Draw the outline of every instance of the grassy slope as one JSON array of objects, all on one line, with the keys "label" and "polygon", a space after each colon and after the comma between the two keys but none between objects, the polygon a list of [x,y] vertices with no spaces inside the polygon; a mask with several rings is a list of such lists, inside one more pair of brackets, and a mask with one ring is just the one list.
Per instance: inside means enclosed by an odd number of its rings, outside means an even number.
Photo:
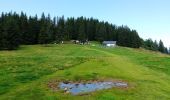
[{"label": "grassy slope", "polygon": [[[22,46],[20,50],[14,51],[1,51],[0,54],[0,99],[5,100],[9,99],[20,100],[43,100],[72,99],[88,99],[111,100],[115,99],[144,100],[142,99],[151,100],[165,100],[170,99],[170,66],[170,57],[159,53],[151,52],[145,50],[139,49],[134,49],[119,47],[112,49],[107,48],[103,48],[98,45],[94,46],[84,46],[67,44],[65,45],[52,45],[49,47],[44,47],[39,45],[29,46]],[[47,83],[52,80],[92,80],[94,79],[115,79],[127,81],[130,85],[129,89],[121,89],[115,88],[107,90],[99,91],[82,96],[74,96],[62,93],[62,91],[53,92],[47,87]]]}]

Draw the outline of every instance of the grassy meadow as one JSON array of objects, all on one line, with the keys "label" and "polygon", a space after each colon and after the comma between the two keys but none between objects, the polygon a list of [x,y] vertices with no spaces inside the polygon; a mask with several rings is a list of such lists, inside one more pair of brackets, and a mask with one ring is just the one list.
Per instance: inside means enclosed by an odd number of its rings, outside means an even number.
[{"label": "grassy meadow", "polygon": [[[48,45],[47,46],[37,45],[21,46],[18,50],[14,51],[0,51],[0,100],[166,100],[170,99],[170,56],[155,52],[153,52],[141,49],[134,49],[122,47],[110,48],[103,48],[100,44],[94,43],[95,45],[78,45],[74,44]],[[78,81],[101,80],[109,80],[111,79],[116,80],[120,80],[128,82],[128,88],[115,88],[88,93],[83,95],[76,95],[66,94],[60,90],[54,91],[48,87],[48,83],[53,80],[62,81]]]}]

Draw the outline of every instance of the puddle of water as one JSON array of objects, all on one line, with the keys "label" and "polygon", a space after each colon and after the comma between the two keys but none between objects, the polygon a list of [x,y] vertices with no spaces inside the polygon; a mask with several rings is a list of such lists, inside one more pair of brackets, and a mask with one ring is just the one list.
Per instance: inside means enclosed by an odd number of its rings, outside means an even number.
[{"label": "puddle of water", "polygon": [[96,82],[92,83],[94,82],[90,83],[65,83],[61,82],[59,85],[59,88],[65,91],[66,92],[68,92],[74,95],[76,95],[81,93],[94,92],[92,91],[107,89],[115,87],[127,87],[128,85],[127,83],[123,82]]}]

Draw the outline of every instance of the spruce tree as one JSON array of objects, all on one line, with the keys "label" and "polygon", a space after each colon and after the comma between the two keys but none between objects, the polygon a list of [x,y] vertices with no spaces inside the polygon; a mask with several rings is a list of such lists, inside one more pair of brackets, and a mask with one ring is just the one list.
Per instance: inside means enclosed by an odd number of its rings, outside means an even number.
[{"label": "spruce tree", "polygon": [[96,35],[95,33],[96,37],[96,40],[100,42],[104,42],[102,41],[106,40],[106,28],[103,22],[102,23],[98,23],[96,29]]},{"label": "spruce tree", "polygon": [[57,37],[56,35],[58,42],[60,42],[64,40],[64,35],[65,23],[64,16],[60,17],[62,18],[58,18],[57,25]]},{"label": "spruce tree", "polygon": [[166,47],[163,49],[165,50],[164,53],[168,54],[168,48]]},{"label": "spruce tree", "polygon": [[49,27],[48,27],[45,25],[41,27],[39,37],[39,43],[41,44],[45,44],[49,43],[50,39],[50,32]]},{"label": "spruce tree", "polygon": [[3,47],[3,43],[5,42],[3,42],[4,38],[4,35],[3,34],[1,22],[0,23],[0,51]]},{"label": "spruce tree", "polygon": [[85,42],[86,38],[85,30],[85,26],[83,22],[80,24],[79,31],[78,40],[82,42],[83,44]]},{"label": "spruce tree", "polygon": [[85,41],[83,40],[87,39],[93,41],[99,41],[101,42],[105,40],[108,41],[117,41],[117,45],[135,48],[139,48],[142,44],[144,48],[145,48],[156,51],[158,50],[165,53],[166,52],[165,47],[160,44],[164,44],[163,43],[159,43],[159,47],[157,42],[153,42],[152,40],[147,40],[145,41],[140,38],[136,30],[132,30],[126,26],[120,26],[113,25],[107,22],[101,22],[97,20],[97,19],[80,17],[75,19],[76,18],[69,18],[65,21],[64,16],[62,17],[58,17],[56,22],[56,17],[52,20],[49,14],[46,18],[44,12],[39,20],[37,16],[32,16],[28,17],[27,15],[22,12],[21,13],[20,15],[15,13],[5,13],[7,14],[2,13],[0,19],[0,36],[1,34],[0,41],[0,48],[5,48],[6,44],[10,41],[6,39],[10,37],[11,36],[7,34],[11,32],[9,32],[9,28],[11,25],[8,26],[9,21],[8,23],[9,18],[11,18],[15,21],[13,25],[15,26],[10,29],[13,29],[15,34],[18,33],[19,39],[17,37],[17,40],[21,39],[20,43],[23,44],[35,44],[39,43],[44,44],[54,42],[59,42],[65,40],[77,39]]},{"label": "spruce tree", "polygon": [[6,18],[3,28],[2,36],[3,38],[3,44],[2,42],[3,46],[3,49],[14,50],[12,49],[17,49],[19,46],[20,42],[19,27],[16,20],[11,16],[7,17],[9,18]]},{"label": "spruce tree", "polygon": [[161,39],[159,42],[159,46],[158,50],[163,53],[165,53],[165,48],[163,43]]}]

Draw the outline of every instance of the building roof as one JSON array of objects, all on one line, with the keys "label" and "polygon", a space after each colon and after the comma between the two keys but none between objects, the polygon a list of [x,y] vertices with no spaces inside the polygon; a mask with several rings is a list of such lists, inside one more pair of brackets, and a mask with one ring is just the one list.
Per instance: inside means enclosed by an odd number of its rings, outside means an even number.
[{"label": "building roof", "polygon": [[103,44],[116,44],[116,41],[103,41]]}]

